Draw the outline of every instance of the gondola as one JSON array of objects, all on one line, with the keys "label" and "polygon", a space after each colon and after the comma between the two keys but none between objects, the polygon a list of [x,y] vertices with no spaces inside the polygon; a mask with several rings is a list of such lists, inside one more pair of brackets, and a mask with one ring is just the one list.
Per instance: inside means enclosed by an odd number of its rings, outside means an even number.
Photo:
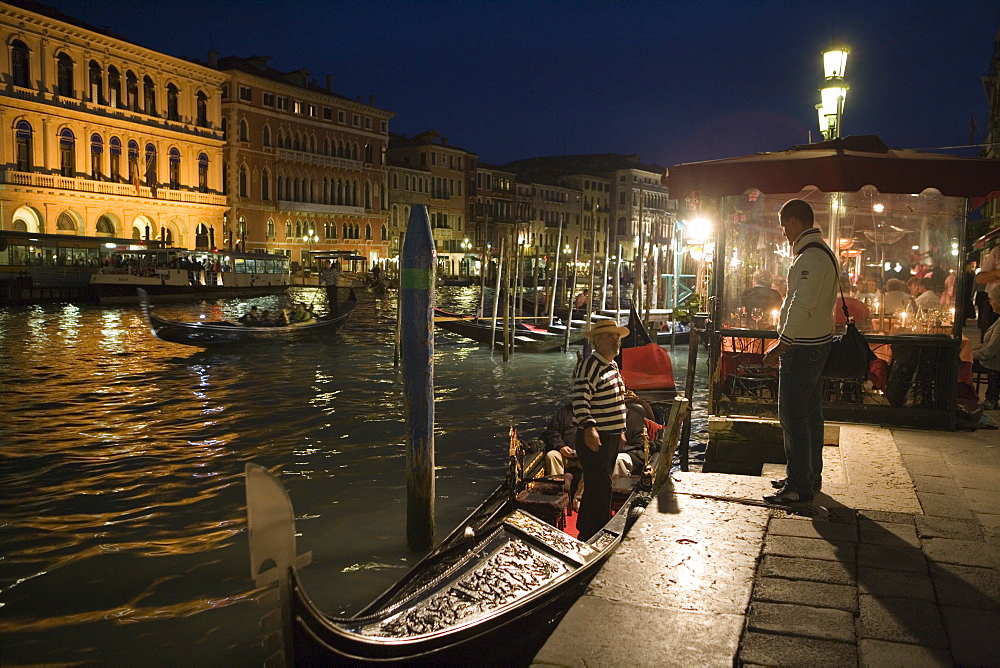
[{"label": "gondola", "polygon": [[[514,435],[511,442],[511,466],[506,480],[476,510],[399,581],[353,617],[328,616],[315,606],[304,589],[298,570],[310,561],[310,554],[296,555],[294,512],[289,497],[277,478],[261,466],[247,464],[247,503],[252,575],[258,587],[277,585],[277,597],[270,590],[261,597],[279,608],[264,611],[265,648],[281,648],[265,660],[270,665],[323,665],[511,665],[511,656],[519,656],[527,663],[568,608],[609,557],[667,476],[689,400],[678,396],[674,402],[660,445],[644,475],[615,478],[615,515],[596,535],[585,542],[562,530],[568,498],[566,481],[551,478],[530,480],[530,475],[541,465],[542,453],[536,453],[529,464]],[[521,468],[529,480],[522,481]]]},{"label": "gondola", "polygon": [[630,307],[629,335],[621,340],[621,348],[618,360],[626,386],[648,401],[658,402],[672,399],[677,394],[670,356],[659,344],[659,336],[656,343],[652,341],[634,307]]},{"label": "gondola", "polygon": [[340,304],[336,313],[325,315],[306,322],[280,326],[256,327],[225,321],[201,322],[189,322],[170,320],[157,316],[150,305],[148,296],[144,290],[138,289],[141,310],[153,335],[162,340],[174,343],[203,347],[227,346],[263,342],[277,343],[316,339],[332,335],[343,327],[357,306],[356,296],[352,290],[348,299]]},{"label": "gondola", "polygon": [[[462,315],[435,308],[435,324],[445,330],[473,340],[481,344],[500,346],[503,340],[503,320],[498,320],[495,332],[491,319]],[[566,344],[565,329],[560,332],[518,320],[512,331],[514,350],[526,352],[544,352],[558,350]],[[582,339],[582,330],[573,329],[570,333],[570,344]]]}]

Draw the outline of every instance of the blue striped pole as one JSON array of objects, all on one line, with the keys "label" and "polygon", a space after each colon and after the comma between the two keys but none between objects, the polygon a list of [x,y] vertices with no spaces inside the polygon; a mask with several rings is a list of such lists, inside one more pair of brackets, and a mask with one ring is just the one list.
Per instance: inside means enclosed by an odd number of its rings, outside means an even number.
[{"label": "blue striped pole", "polygon": [[430,549],[434,541],[434,444],[433,315],[436,255],[430,224],[425,205],[415,205],[411,211],[405,234],[400,261],[400,307],[399,311],[407,438],[406,460],[407,474],[407,541],[412,550]]}]

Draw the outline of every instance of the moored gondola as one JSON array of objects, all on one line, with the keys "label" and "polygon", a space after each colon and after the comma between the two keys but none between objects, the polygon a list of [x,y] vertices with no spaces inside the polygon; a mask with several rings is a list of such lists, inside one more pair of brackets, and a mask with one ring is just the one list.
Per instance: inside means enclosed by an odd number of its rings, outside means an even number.
[{"label": "moored gondola", "polygon": [[[310,600],[297,573],[310,558],[296,553],[294,515],[287,493],[272,473],[257,465],[247,464],[247,500],[252,573],[258,587],[277,583],[279,610],[266,613],[270,631],[280,634],[286,665],[511,665],[511,656],[518,655],[526,662],[620,542],[657,488],[667,478],[682,420],[689,406],[686,398],[676,398],[662,440],[644,475],[617,477],[615,484],[615,515],[601,530],[587,541],[578,540],[564,523],[569,501],[565,482],[550,478],[520,482],[516,474],[518,455],[512,457],[512,474],[474,512],[397,583],[355,616],[339,617],[324,614]],[[529,474],[541,464],[538,456],[523,468]],[[273,647],[274,635],[264,640],[265,647]],[[267,663],[280,661],[280,657],[271,655]]]},{"label": "moored gondola", "polygon": [[225,321],[190,322],[165,319],[155,314],[145,291],[139,288],[138,292],[141,310],[153,335],[167,342],[203,347],[228,346],[261,342],[278,343],[320,339],[334,334],[346,324],[357,305],[356,297],[352,289],[348,299],[339,305],[335,312],[303,322],[282,326],[251,326]]}]

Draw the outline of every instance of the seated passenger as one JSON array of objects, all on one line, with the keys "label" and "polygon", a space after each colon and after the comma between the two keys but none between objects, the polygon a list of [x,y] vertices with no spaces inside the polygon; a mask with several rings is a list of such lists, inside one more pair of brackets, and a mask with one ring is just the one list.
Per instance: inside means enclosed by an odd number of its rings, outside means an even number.
[{"label": "seated passenger", "polygon": [[291,314],[289,319],[291,323],[301,323],[312,319],[313,315],[307,308],[305,304],[301,302],[297,302]]},{"label": "seated passenger", "polygon": [[571,403],[566,403],[560,407],[551,419],[549,425],[542,431],[541,438],[546,447],[545,470],[545,476],[563,474],[568,467],[571,471],[581,468],[575,451],[576,427]]},{"label": "seated passenger", "polygon": [[261,323],[261,316],[256,305],[253,305],[249,311],[238,319],[239,322],[246,326],[259,326]]},{"label": "seated passenger", "polygon": [[641,475],[646,464],[645,451],[643,435],[650,441],[654,441],[661,427],[655,421],[655,415],[647,402],[639,398],[633,392],[627,392],[626,397],[627,414],[626,419],[626,443],[620,446],[613,473],[619,475]]}]

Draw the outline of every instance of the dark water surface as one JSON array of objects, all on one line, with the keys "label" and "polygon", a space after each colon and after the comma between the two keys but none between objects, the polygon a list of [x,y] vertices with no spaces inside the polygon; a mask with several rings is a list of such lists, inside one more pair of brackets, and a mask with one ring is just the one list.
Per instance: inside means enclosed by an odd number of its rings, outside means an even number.
[{"label": "dark water surface", "polygon": [[[306,587],[319,607],[338,615],[357,611],[417,561],[405,543],[405,457],[402,385],[393,363],[395,297],[364,296],[349,326],[330,341],[212,353],[158,341],[148,332],[136,308],[57,305],[0,309],[0,660],[1,664],[258,665],[263,661],[245,531],[244,464],[251,460],[280,472],[296,509],[299,552],[313,551],[313,563],[302,572]],[[521,354],[504,363],[499,354],[441,333],[435,342],[437,533],[442,538],[495,486],[505,470],[508,428],[518,426],[524,436],[535,436],[567,392],[576,353]],[[159,306],[160,314],[181,319],[238,317],[251,304],[273,309],[276,297]],[[442,288],[437,303],[448,308],[473,310],[477,297],[471,288]],[[688,349],[680,345],[673,354],[677,385],[682,389]],[[325,310],[325,299],[317,290],[302,288],[292,294]],[[695,439],[704,433],[703,422],[696,422]]]}]

